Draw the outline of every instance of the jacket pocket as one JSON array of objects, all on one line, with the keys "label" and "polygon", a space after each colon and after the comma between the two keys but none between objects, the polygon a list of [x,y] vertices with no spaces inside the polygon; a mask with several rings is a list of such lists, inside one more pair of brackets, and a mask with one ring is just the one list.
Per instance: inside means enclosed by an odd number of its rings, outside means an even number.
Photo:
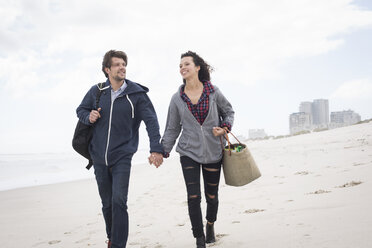
[{"label": "jacket pocket", "polygon": [[179,139],[178,146],[183,149],[187,148],[188,146],[189,141],[189,137],[185,136],[187,135],[181,134],[180,138]]}]

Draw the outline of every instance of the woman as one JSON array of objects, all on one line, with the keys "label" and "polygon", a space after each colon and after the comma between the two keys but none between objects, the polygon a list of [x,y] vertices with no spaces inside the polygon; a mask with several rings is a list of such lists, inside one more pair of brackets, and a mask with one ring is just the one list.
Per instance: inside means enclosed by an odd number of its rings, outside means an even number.
[{"label": "woman", "polygon": [[[179,135],[182,131],[176,150],[179,154],[188,195],[188,208],[194,237],[196,238],[197,247],[205,247],[205,243],[211,243],[215,242],[214,228],[214,222],[216,221],[218,208],[218,189],[221,170],[222,150],[219,136],[230,130],[234,119],[234,112],[231,105],[216,86],[212,85],[210,81],[210,76],[211,68],[200,56],[193,52],[189,51],[181,55],[180,72],[184,83],[173,96],[170,103],[165,131],[162,139],[162,143],[164,150],[164,157],[168,157]],[[200,168],[202,168],[205,195],[207,203],[206,223],[206,236],[204,235],[201,209],[200,204],[201,200],[200,181]]]}]

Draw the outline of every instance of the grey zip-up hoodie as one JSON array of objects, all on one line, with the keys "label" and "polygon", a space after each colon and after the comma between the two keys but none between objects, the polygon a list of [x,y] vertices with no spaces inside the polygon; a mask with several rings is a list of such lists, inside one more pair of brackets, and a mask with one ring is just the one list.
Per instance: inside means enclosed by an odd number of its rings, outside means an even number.
[{"label": "grey zip-up hoodie", "polygon": [[222,157],[222,149],[220,141],[220,137],[215,137],[212,132],[213,127],[220,126],[220,123],[227,122],[233,125],[234,117],[234,112],[232,106],[217,87],[213,85],[214,91],[209,96],[209,113],[201,126],[187,107],[187,103],[183,101],[180,95],[181,85],[179,89],[172,97],[169,107],[166,125],[163,137],[161,142],[165,152],[170,153],[181,131],[182,132],[177,145],[176,151],[182,156],[187,156],[196,161],[203,164],[218,162]]}]

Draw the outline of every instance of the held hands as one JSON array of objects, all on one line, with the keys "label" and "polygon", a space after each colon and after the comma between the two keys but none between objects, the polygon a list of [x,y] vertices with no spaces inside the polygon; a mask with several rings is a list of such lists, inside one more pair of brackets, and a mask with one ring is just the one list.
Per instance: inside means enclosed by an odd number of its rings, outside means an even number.
[{"label": "held hands", "polygon": [[226,132],[229,132],[227,127],[222,128],[220,127],[213,127],[212,133],[213,131],[214,136],[216,136],[216,137],[224,135]]},{"label": "held hands", "polygon": [[99,112],[101,111],[101,108],[98,108],[98,110],[93,110],[90,112],[89,119],[90,123],[92,123],[92,124],[96,122],[98,118],[101,118],[101,116]]},{"label": "held hands", "polygon": [[157,169],[163,162],[163,155],[160,153],[153,152],[148,158],[150,165],[153,164],[154,164]]}]

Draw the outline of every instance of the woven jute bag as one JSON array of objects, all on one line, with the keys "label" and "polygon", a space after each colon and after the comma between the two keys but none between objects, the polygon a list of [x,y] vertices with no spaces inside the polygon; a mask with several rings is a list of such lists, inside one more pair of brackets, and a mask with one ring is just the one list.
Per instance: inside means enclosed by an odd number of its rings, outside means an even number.
[{"label": "woven jute bag", "polygon": [[[260,170],[258,168],[249,150],[246,145],[242,143],[230,132],[233,136],[238,142],[238,143],[231,144],[227,134],[223,135],[229,144],[223,148],[223,170],[226,184],[232,186],[242,186],[247,184],[253,181],[261,176]],[[238,152],[233,149],[239,145],[243,148]],[[221,143],[222,145],[222,138]]]}]

